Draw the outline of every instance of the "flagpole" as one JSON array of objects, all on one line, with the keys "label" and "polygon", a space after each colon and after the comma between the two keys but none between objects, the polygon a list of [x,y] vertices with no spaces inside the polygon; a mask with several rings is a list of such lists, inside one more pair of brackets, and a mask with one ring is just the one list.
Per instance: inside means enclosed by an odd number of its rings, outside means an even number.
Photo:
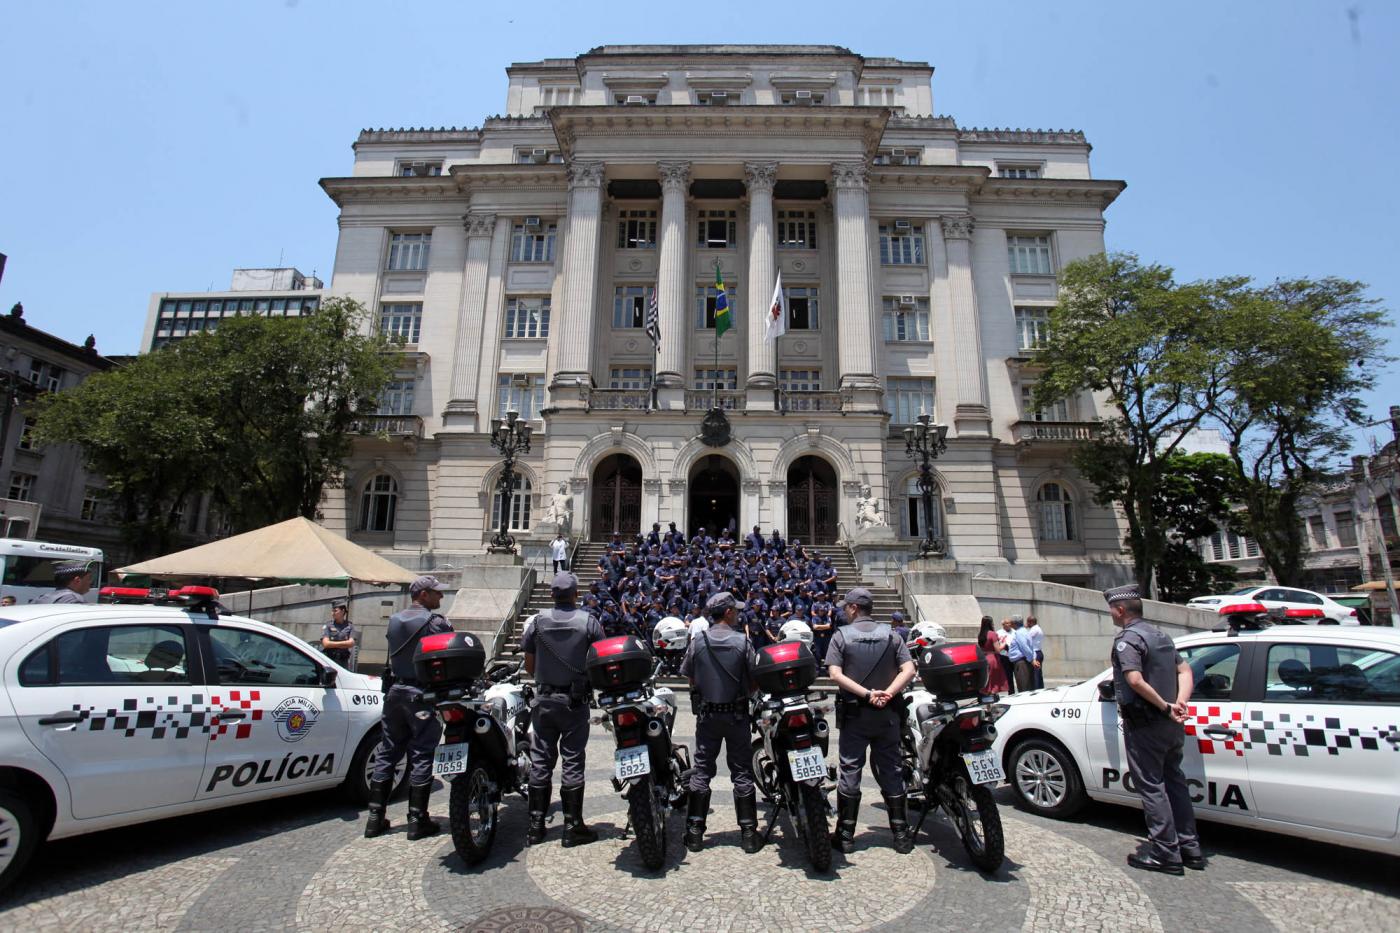
[{"label": "flagpole", "polygon": [[[716,335],[714,343],[714,370],[712,373],[712,409],[719,408],[717,395],[718,391],[718,385],[719,347],[720,336],[716,320]],[[721,273],[721,262],[716,258],[714,265],[717,282]]]}]

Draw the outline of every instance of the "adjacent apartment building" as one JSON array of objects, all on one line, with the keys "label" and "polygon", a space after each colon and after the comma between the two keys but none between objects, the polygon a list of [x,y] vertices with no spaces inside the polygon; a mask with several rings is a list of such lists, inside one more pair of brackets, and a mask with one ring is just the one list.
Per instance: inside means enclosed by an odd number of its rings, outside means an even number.
[{"label": "adjacent apartment building", "polygon": [[283,316],[296,317],[313,313],[319,305],[323,286],[319,278],[304,275],[295,268],[249,268],[233,270],[230,289],[219,292],[160,292],[151,295],[141,347],[143,352],[148,352],[195,333],[215,330],[222,318],[242,315]]}]

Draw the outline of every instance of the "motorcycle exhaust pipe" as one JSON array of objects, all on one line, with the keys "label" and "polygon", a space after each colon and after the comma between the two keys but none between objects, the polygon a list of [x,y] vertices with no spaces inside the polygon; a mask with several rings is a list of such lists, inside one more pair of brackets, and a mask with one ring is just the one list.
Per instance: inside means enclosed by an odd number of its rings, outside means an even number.
[{"label": "motorcycle exhaust pipe", "polygon": [[474,729],[477,734],[485,734],[491,729],[491,723],[489,717],[481,716],[475,721]]},{"label": "motorcycle exhaust pipe", "polygon": [[664,731],[664,726],[661,721],[652,719],[648,722],[646,730],[648,737],[655,738],[661,736]]},{"label": "motorcycle exhaust pipe", "polygon": [[814,728],[815,734],[819,737],[826,737],[829,733],[829,724],[823,719],[817,719]]}]

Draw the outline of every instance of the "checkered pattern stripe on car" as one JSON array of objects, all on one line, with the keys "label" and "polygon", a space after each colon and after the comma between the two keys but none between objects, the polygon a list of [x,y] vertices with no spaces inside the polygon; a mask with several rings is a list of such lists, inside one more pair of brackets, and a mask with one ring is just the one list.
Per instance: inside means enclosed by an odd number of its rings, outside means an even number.
[{"label": "checkered pattern stripe on car", "polygon": [[[1269,755],[1305,757],[1315,754],[1340,755],[1342,750],[1377,751],[1387,748],[1400,752],[1400,746],[1383,741],[1385,735],[1399,731],[1395,725],[1361,728],[1343,726],[1341,717],[1324,716],[1320,723],[1314,714],[1297,715],[1283,712],[1270,719],[1263,710],[1252,710],[1247,723],[1241,710],[1232,711],[1227,721],[1223,719],[1220,706],[1191,706],[1184,733],[1195,740],[1202,755],[1231,753],[1241,758],[1247,750],[1261,746]],[[1200,731],[1210,725],[1223,726],[1232,730],[1233,738],[1208,737]]]},{"label": "checkered pattern stripe on car", "polygon": [[[220,695],[209,696],[206,703],[204,694],[194,694],[188,704],[173,696],[168,696],[160,703],[155,696],[123,698],[120,709],[73,704],[72,710],[82,717],[77,728],[92,731],[120,732],[127,738],[144,737],[158,740],[167,738],[184,739],[193,736],[208,736],[211,741],[231,733],[233,739],[249,738],[253,722],[262,720],[264,710],[253,706],[260,701],[260,690],[249,691],[230,691],[223,703]],[[247,712],[247,720],[221,721],[220,712],[236,708]]]}]

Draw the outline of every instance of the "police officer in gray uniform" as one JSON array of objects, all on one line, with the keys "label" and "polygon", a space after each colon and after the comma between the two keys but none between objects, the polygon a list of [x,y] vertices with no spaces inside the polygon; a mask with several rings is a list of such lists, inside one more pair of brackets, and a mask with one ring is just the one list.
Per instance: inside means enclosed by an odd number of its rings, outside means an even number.
[{"label": "police officer in gray uniform", "polygon": [[55,565],[54,574],[55,589],[40,596],[37,602],[41,604],[85,603],[83,596],[91,589],[93,578],[89,563],[85,561],[70,561]]},{"label": "police officer in gray uniform", "polygon": [[545,818],[550,804],[552,775],[557,759],[562,756],[560,793],[564,818],[563,847],[570,847],[596,841],[597,834],[582,819],[586,747],[589,735],[589,709],[590,689],[585,670],[589,645],[606,637],[598,620],[576,607],[578,580],[571,572],[560,572],[553,577],[551,588],[555,608],[537,613],[522,640],[526,671],[535,677],[535,695],[532,717],[531,763],[528,792],[529,822],[527,845],[541,844],[545,837]]},{"label": "police officer in gray uniform", "polygon": [[369,814],[364,837],[372,838],[382,834],[390,825],[385,813],[396,765],[407,755],[410,769],[410,787],[408,817],[408,839],[415,840],[434,835],[441,829],[428,814],[428,801],[432,788],[432,757],[441,735],[441,726],[434,707],[423,699],[423,691],[417,680],[413,661],[414,649],[423,636],[452,632],[451,626],[437,610],[442,600],[441,584],[433,576],[420,576],[409,586],[413,606],[390,616],[386,633],[393,684],[385,696],[381,738],[370,788]]},{"label": "police officer in gray uniform", "polygon": [[736,819],[741,831],[741,846],[746,853],[756,853],[763,845],[757,831],[757,803],[752,761],[749,698],[752,691],[752,647],[739,627],[738,614],[747,607],[725,590],[708,598],[705,611],[712,625],[691,638],[680,671],[689,679],[693,693],[698,701],[694,765],[691,774],[685,845],[692,853],[701,851],[711,796],[710,783],[715,774],[722,744],[733,785]]},{"label": "police officer in gray uniform", "polygon": [[873,596],[866,588],[855,588],[837,605],[849,622],[833,635],[826,658],[830,676],[840,688],[837,712],[839,730],[838,824],[831,837],[832,847],[844,853],[854,852],[854,833],[859,811],[861,777],[868,746],[872,770],[882,790],[896,853],[911,853],[914,842],[907,819],[907,799],[900,758],[900,704],[896,697],[915,675],[915,665],[904,641],[896,636],[889,625],[872,620]]},{"label": "police officer in gray uniform", "polygon": [[1122,725],[1128,764],[1143,805],[1151,850],[1147,855],[1130,854],[1126,861],[1137,869],[1182,875],[1184,865],[1196,870],[1205,869],[1186,780],[1181,769],[1187,702],[1194,686],[1191,668],[1181,657],[1170,638],[1144,620],[1140,590],[1135,584],[1106,590],[1104,594],[1115,625],[1123,630],[1115,636],[1111,656],[1114,690]]}]

